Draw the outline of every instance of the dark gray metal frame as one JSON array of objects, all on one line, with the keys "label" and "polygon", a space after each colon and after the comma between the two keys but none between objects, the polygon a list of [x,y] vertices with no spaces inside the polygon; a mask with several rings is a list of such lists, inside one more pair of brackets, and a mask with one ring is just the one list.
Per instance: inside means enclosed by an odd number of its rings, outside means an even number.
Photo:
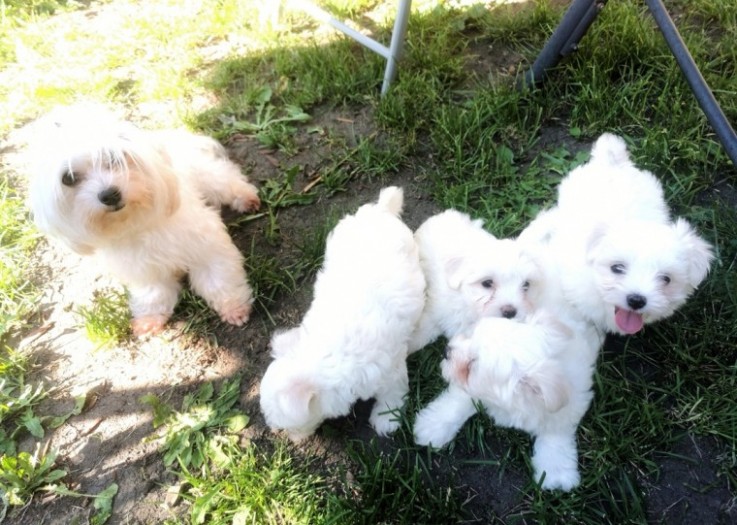
[{"label": "dark gray metal frame", "polygon": [[[737,167],[737,135],[721,109],[684,43],[673,21],[666,10],[662,0],[645,0],[648,7],[667,43],[708,121],[715,131],[718,138],[735,167]],[[578,43],[598,14],[604,7],[608,0],[574,0],[534,63],[521,81],[521,85],[530,87],[543,81],[547,71],[558,63],[561,58],[576,50]]]}]

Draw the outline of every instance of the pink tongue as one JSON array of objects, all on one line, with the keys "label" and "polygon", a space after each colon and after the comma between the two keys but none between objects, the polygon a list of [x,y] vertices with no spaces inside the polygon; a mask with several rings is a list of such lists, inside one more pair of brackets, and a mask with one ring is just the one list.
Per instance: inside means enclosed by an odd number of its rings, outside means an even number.
[{"label": "pink tongue", "polygon": [[618,328],[627,334],[633,334],[642,329],[644,323],[643,320],[642,315],[635,312],[623,309],[616,309],[615,316],[615,321]]}]

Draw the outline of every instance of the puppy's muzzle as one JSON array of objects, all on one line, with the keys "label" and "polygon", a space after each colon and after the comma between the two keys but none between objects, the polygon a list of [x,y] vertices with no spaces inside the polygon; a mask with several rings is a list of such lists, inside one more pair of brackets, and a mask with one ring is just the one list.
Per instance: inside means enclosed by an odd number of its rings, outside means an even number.
[{"label": "puppy's muzzle", "polygon": [[112,186],[99,192],[97,196],[98,200],[104,205],[108,207],[113,209],[113,211],[117,211],[123,208],[122,195],[120,189],[114,186]]}]

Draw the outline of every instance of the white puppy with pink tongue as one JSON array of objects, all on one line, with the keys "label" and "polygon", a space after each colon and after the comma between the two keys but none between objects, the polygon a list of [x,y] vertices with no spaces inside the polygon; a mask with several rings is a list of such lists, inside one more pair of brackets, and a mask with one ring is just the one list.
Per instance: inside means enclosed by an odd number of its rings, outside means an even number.
[{"label": "white puppy with pink tongue", "polygon": [[560,183],[556,206],[540,214],[521,234],[519,240],[545,250],[551,261],[546,266],[547,278],[560,282],[565,300],[578,311],[581,316],[606,333],[635,334],[647,324],[669,316],[686,301],[707,275],[713,256],[711,245],[703,240],[685,219],[671,219],[661,183],[652,173],[637,168],[630,159],[624,140],[612,134],[604,134],[594,144],[589,162],[572,170]]}]

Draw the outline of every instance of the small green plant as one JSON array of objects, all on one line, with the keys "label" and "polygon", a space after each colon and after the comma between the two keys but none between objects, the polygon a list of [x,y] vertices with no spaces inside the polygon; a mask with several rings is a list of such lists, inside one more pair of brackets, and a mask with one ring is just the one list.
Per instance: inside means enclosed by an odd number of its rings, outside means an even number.
[{"label": "small green plant", "polygon": [[26,431],[37,438],[43,437],[44,433],[41,420],[34,412],[35,407],[49,395],[41,384],[35,385],[27,384],[25,380],[27,361],[25,357],[7,347],[4,351],[0,352],[0,454],[14,454],[16,450],[16,439],[20,432]]},{"label": "small green plant", "polygon": [[202,467],[208,457],[218,457],[218,444],[222,435],[233,437],[247,426],[249,420],[248,416],[233,407],[238,399],[240,388],[240,376],[224,382],[217,393],[212,383],[205,383],[195,392],[184,397],[181,411],[176,411],[153,395],[146,395],[141,398],[141,402],[150,406],[154,413],[153,426],[160,431],[148,439],[160,441],[165,465],[170,466],[175,462],[184,469]]},{"label": "small green plant", "polygon": [[45,492],[61,496],[92,498],[95,512],[90,519],[90,525],[102,525],[110,518],[112,509],[112,501],[118,490],[117,484],[112,484],[97,495],[85,494],[70,490],[63,484],[59,483],[68,473],[66,469],[57,468],[56,460],[57,456],[55,452],[47,453],[43,452],[39,443],[33,454],[26,452],[21,452],[16,455],[3,455],[0,459],[0,512],[0,522],[5,516],[9,506],[19,506],[26,505],[37,492]]},{"label": "small green plant", "polygon": [[130,337],[131,331],[129,306],[126,293],[120,290],[108,288],[94,292],[91,306],[80,306],[76,313],[83,319],[85,332],[89,340],[96,344],[101,348],[112,346],[122,343]]},{"label": "small green plant", "polygon": [[5,455],[0,458],[0,492],[9,505],[24,505],[37,490],[53,491],[55,487],[54,483],[67,475],[67,470],[55,468],[56,462],[56,453],[43,454],[38,445],[33,455],[22,451],[16,455]]},{"label": "small green plant", "polygon": [[260,189],[261,202],[265,205],[268,221],[264,233],[268,242],[272,244],[277,244],[279,237],[278,210],[291,206],[312,204],[317,196],[314,192],[296,190],[296,179],[303,169],[296,165],[285,170],[280,177],[271,178],[264,182]]},{"label": "small green plant", "polygon": [[253,121],[240,120],[232,116],[220,118],[226,129],[236,132],[244,132],[255,138],[264,146],[270,148],[277,148],[289,152],[294,152],[290,137],[297,129],[291,124],[310,121],[311,116],[295,105],[286,104],[281,112],[271,103],[272,97],[272,89],[266,85],[255,93],[255,112]]}]

